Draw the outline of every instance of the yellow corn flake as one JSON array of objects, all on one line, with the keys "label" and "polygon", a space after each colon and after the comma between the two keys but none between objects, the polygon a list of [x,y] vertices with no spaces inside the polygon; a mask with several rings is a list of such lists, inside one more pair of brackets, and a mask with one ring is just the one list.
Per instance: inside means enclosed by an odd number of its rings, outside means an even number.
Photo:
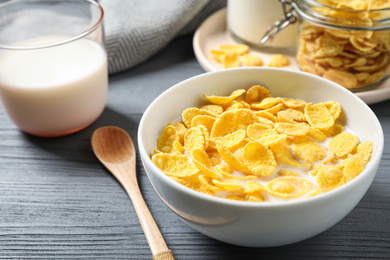
[{"label": "yellow corn flake", "polygon": [[177,133],[179,136],[179,140],[182,145],[184,144],[184,136],[187,130],[188,130],[184,124],[180,122],[172,122],[167,125],[168,126],[172,126],[176,129]]},{"label": "yellow corn flake", "polygon": [[213,126],[210,136],[211,138],[218,137],[222,137],[226,135],[234,132],[241,129],[246,129],[250,125],[257,122],[257,118],[253,111],[246,109],[240,109],[236,110],[230,111],[225,112],[218,117]]},{"label": "yellow corn flake", "polygon": [[246,131],[242,129],[241,129],[222,137],[221,141],[225,147],[229,148],[227,149],[235,150],[238,146],[244,139],[246,136]]},{"label": "yellow corn flake", "polygon": [[273,128],[275,124],[272,120],[262,117],[258,117],[257,120],[260,124],[262,124],[270,126]]},{"label": "yellow corn flake", "polygon": [[244,44],[224,44],[219,46],[219,50],[226,51],[224,52],[234,53],[237,55],[242,55],[246,54],[249,50],[249,46],[248,46]]},{"label": "yellow corn flake", "polygon": [[260,117],[261,118],[267,119],[275,123],[276,122],[278,121],[278,118],[273,114],[269,112],[265,111],[256,111],[255,113],[258,118]]},{"label": "yellow corn flake", "polygon": [[317,196],[323,193],[321,189],[319,188],[316,189],[309,193],[307,195],[305,198],[309,198],[312,197]]},{"label": "yellow corn flake", "polygon": [[343,132],[337,135],[338,136],[333,137],[329,144],[329,146],[335,153],[339,158],[342,158],[352,153],[357,146],[359,142],[359,141],[358,137],[347,132]]},{"label": "yellow corn flake", "polygon": [[356,148],[358,154],[361,154],[361,159],[364,165],[366,165],[370,159],[372,154],[373,150],[372,142],[368,141],[365,141],[361,143],[357,146],[357,150]]},{"label": "yellow corn flake", "polygon": [[195,175],[199,173],[199,169],[195,166],[189,163],[185,155],[174,155],[163,153],[159,154],[152,155],[152,160],[155,165],[168,176],[179,177],[177,178],[183,177],[187,177]]},{"label": "yellow corn flake", "polygon": [[222,63],[223,63],[225,55],[226,55],[226,52],[221,50],[211,50],[210,53],[217,62]]},{"label": "yellow corn flake", "polygon": [[337,123],[336,122],[333,126],[327,129],[322,129],[321,132],[327,137],[332,137],[337,135],[343,132],[345,128],[341,125]]},{"label": "yellow corn flake", "polygon": [[[327,136],[320,130],[316,128],[312,127],[311,126],[309,133],[307,135],[315,140],[316,142],[321,143],[325,142],[327,138]],[[335,123],[334,125],[336,125]]]},{"label": "yellow corn flake", "polygon": [[343,71],[337,70],[332,69],[327,71],[323,74],[323,77],[334,82],[339,84],[344,87],[350,89],[357,88],[358,86],[358,82],[355,76],[351,73]]},{"label": "yellow corn flake", "polygon": [[212,182],[214,185],[226,191],[234,191],[240,189],[242,186],[243,185],[239,182],[235,180],[231,180],[221,181],[214,179],[213,178]]},{"label": "yellow corn flake", "polygon": [[298,122],[302,122],[306,121],[306,119],[304,113],[300,111],[292,109],[288,109],[284,110],[277,112],[277,117],[279,122],[293,122],[291,123]]},{"label": "yellow corn flake", "polygon": [[275,106],[276,105],[282,102],[282,99],[278,97],[267,97],[258,102],[255,102],[251,103],[252,110],[253,109],[268,109]]},{"label": "yellow corn flake", "polygon": [[198,148],[191,151],[190,156],[192,161],[197,168],[204,174],[212,178],[217,178],[220,176],[214,171],[212,162],[210,158],[206,152]]},{"label": "yellow corn flake", "polygon": [[205,110],[211,114],[216,117],[221,114],[223,113],[223,109],[222,106],[218,105],[210,104],[212,105],[205,105],[200,108],[204,110]]},{"label": "yellow corn flake", "polygon": [[239,109],[250,109],[250,105],[245,102],[245,101],[238,100],[234,100],[227,104],[226,108],[225,106],[225,111],[229,111]]},{"label": "yellow corn flake", "polygon": [[278,173],[279,176],[293,176],[298,177],[302,176],[297,172],[292,170],[279,170]]},{"label": "yellow corn flake", "polygon": [[298,109],[304,107],[306,105],[306,101],[297,99],[287,98],[282,98],[281,100],[285,107],[294,109]]},{"label": "yellow corn flake", "polygon": [[283,103],[278,103],[280,104],[277,104],[271,107],[264,110],[262,111],[266,112],[276,115],[279,111],[283,109]]},{"label": "yellow corn flake", "polygon": [[168,125],[162,130],[162,132],[157,141],[157,149],[162,152],[165,153],[170,153],[173,147],[173,143],[180,140],[180,138],[175,128],[175,127]]},{"label": "yellow corn flake", "polygon": [[246,54],[242,56],[242,62],[243,62],[245,66],[261,66],[263,65],[263,61],[262,60],[259,56],[250,54]]},{"label": "yellow corn flake", "polygon": [[249,169],[255,174],[259,176],[268,176],[272,175],[276,168],[277,164],[274,156],[272,152],[266,147],[262,144],[258,142],[250,142],[244,147],[243,154],[243,158],[244,162],[248,169]]},{"label": "yellow corn flake", "polygon": [[250,174],[251,172],[246,166],[245,164],[241,162],[238,158],[236,158],[232,152],[220,142],[217,142],[217,148],[220,155],[222,159],[223,160],[230,166],[234,169],[241,172]]},{"label": "yellow corn flake", "polygon": [[203,93],[203,97],[207,99],[210,103],[218,105],[221,105],[226,104],[232,101],[238,97],[245,93],[245,89],[239,89],[234,91],[229,95],[231,96],[208,96],[204,94]]},{"label": "yellow corn flake", "polygon": [[217,166],[217,165],[221,164],[221,159],[219,158],[219,154],[218,156],[210,156],[210,160],[212,161],[213,166]]},{"label": "yellow corn flake", "polygon": [[307,121],[311,126],[322,130],[323,129],[328,129],[333,126],[334,122],[333,116],[332,115],[324,103],[320,103],[316,104],[308,103],[305,107],[305,116]]},{"label": "yellow corn flake", "polygon": [[240,175],[234,175],[234,169],[230,166],[226,164],[219,164],[215,166],[215,170],[220,174],[225,177],[231,179],[246,180],[250,180],[258,178],[258,176],[252,175],[244,175],[246,176]]},{"label": "yellow corn flake", "polygon": [[241,63],[238,57],[235,53],[227,53],[223,56],[222,57],[222,63],[225,69],[228,68],[233,68],[240,67],[241,65]]},{"label": "yellow corn flake", "polygon": [[266,191],[265,190],[264,186],[263,186],[257,182],[253,181],[249,181],[244,184],[244,193],[253,193],[262,191]]},{"label": "yellow corn flake", "polygon": [[324,159],[321,163],[324,164],[333,163],[337,163],[338,158],[337,157],[334,151],[330,149],[327,149],[328,153],[328,157]]},{"label": "yellow corn flake", "polygon": [[199,179],[201,184],[206,188],[209,190],[214,191],[219,191],[224,190],[214,185],[212,182],[213,179],[207,176],[201,175],[199,175]]},{"label": "yellow corn flake", "polygon": [[264,99],[270,97],[271,97],[271,95],[268,89],[264,87],[259,85],[255,85],[255,86],[250,87],[247,92],[245,98],[246,102],[249,104],[256,102],[260,102]]},{"label": "yellow corn flake", "polygon": [[270,133],[274,131],[271,125],[260,123],[255,123],[250,125],[249,125],[246,130],[246,132],[249,138],[253,141],[260,139],[261,137],[269,135]]},{"label": "yellow corn flake", "polygon": [[291,166],[302,168],[306,168],[310,166],[310,164],[308,163],[302,163],[297,160],[293,156],[292,148],[291,147],[287,145],[282,143],[283,144],[278,144],[270,147],[276,159],[283,163],[284,163]]},{"label": "yellow corn flake", "polygon": [[245,197],[247,201],[256,202],[263,202],[264,200],[264,198],[260,192],[253,192],[255,193],[245,194]]},{"label": "yellow corn flake", "polygon": [[346,159],[342,162],[344,166],[343,173],[347,180],[349,181],[353,179],[358,175],[365,169],[365,165],[363,160],[362,159],[363,155],[361,154],[357,154],[355,155],[351,155]]},{"label": "yellow corn flake", "polygon": [[182,115],[182,119],[184,123],[187,128],[191,128],[191,124],[192,120],[195,116],[202,115],[215,116],[206,110],[195,107],[191,107],[193,108],[188,108],[183,111]]},{"label": "yellow corn flake", "polygon": [[301,138],[296,138],[294,139],[292,147],[294,156],[301,160],[301,161],[313,164],[318,161],[322,160],[326,157],[326,153],[322,147],[312,139],[309,137],[299,137]]},{"label": "yellow corn flake", "polygon": [[289,176],[282,177],[278,177],[268,182],[265,187],[266,191],[270,194],[277,197],[284,198],[292,198],[300,196],[308,192],[313,189],[313,184],[309,181],[301,177]]},{"label": "yellow corn flake", "polygon": [[211,191],[211,190],[203,188],[203,186],[199,180],[195,179],[180,178],[172,176],[169,176],[171,179],[177,182],[182,185],[199,192],[210,195],[210,196],[214,196],[214,192]]},{"label": "yellow corn flake", "polygon": [[[155,154],[164,153],[156,149],[154,149],[153,154]],[[152,155],[149,156],[152,157]]]},{"label": "yellow corn flake", "polygon": [[228,195],[227,194],[226,199],[240,201],[245,201],[245,198],[241,195]]},{"label": "yellow corn flake", "polygon": [[191,151],[197,149],[205,150],[206,148],[206,140],[204,134],[204,132],[200,126],[195,127],[191,128],[186,132],[184,139],[184,146],[187,151]]},{"label": "yellow corn flake", "polygon": [[277,132],[281,134],[285,134],[289,136],[303,136],[308,134],[310,130],[310,126],[308,124],[304,123],[291,123],[282,122],[278,123],[275,123],[275,128]]},{"label": "yellow corn flake", "polygon": [[185,149],[179,141],[175,141],[173,144],[173,145],[172,149],[170,153],[176,154],[180,155],[185,153]]},{"label": "yellow corn flake", "polygon": [[271,67],[282,67],[290,65],[290,61],[286,55],[280,54],[275,54],[271,56],[271,58],[270,63],[266,66]]},{"label": "yellow corn flake", "polygon": [[316,176],[316,181],[321,190],[325,192],[328,191],[332,190],[346,183],[346,179],[343,173],[343,166],[337,165],[331,165],[327,166],[323,166],[318,168]]},{"label": "yellow corn flake", "polygon": [[191,124],[192,127],[197,127],[195,126],[201,125],[205,126],[207,128],[208,132],[211,132],[211,130],[216,119],[216,118],[211,116],[205,115],[197,115],[192,119]]},{"label": "yellow corn flake", "polygon": [[264,146],[269,147],[277,145],[285,142],[288,138],[289,137],[285,134],[278,134],[274,129],[269,135],[263,136],[259,139],[258,138],[258,142],[262,143]]}]

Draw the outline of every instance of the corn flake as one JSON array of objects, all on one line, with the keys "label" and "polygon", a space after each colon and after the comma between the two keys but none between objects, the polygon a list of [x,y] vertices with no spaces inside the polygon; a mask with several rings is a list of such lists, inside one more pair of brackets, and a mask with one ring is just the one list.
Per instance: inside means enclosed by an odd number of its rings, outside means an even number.
[{"label": "corn flake", "polygon": [[208,137],[205,137],[203,129],[199,126],[191,128],[186,132],[184,139],[184,146],[187,151],[191,151],[197,149],[205,150],[207,148],[206,145],[206,138]]},{"label": "corn flake", "polygon": [[268,89],[264,87],[259,85],[255,85],[248,89],[245,99],[247,103],[261,102],[262,100],[266,98],[271,97],[271,95]]},{"label": "corn flake", "polygon": [[271,56],[271,58],[270,63],[266,66],[271,67],[282,67],[290,65],[290,61],[286,55],[280,54],[275,54]]},{"label": "corn flake", "polygon": [[265,187],[266,191],[270,194],[277,197],[284,198],[292,198],[300,196],[308,192],[313,188],[313,184],[309,181],[301,177],[289,176],[283,177],[278,177],[268,182]]},{"label": "corn flake", "polygon": [[258,142],[250,142],[244,147],[243,154],[243,158],[244,162],[248,169],[249,169],[255,174],[259,176],[268,176],[272,175],[276,168],[277,164],[274,156],[272,152],[265,146]]},{"label": "corn flake", "polygon": [[275,128],[277,132],[281,134],[285,134],[289,136],[303,136],[308,134],[310,130],[310,126],[308,124],[304,123],[291,123],[282,122],[278,123],[275,123]]},{"label": "corn flake", "polygon": [[333,137],[329,144],[329,147],[334,151],[336,155],[340,158],[347,156],[347,155],[352,153],[356,147],[358,145],[359,141],[358,137],[347,132],[343,132],[337,135],[338,136]]},{"label": "corn flake", "polygon": [[318,161],[322,160],[326,157],[326,153],[322,147],[312,139],[309,137],[302,137],[294,139],[292,146],[294,156],[298,158],[300,160],[308,163],[313,164]]},{"label": "corn flake", "polygon": [[230,94],[231,95],[226,97],[222,96],[208,96],[204,94],[203,95],[210,103],[220,105],[226,104],[232,101],[246,92],[245,91],[244,89],[239,89],[234,91]]},{"label": "corn flake", "polygon": [[246,54],[242,56],[242,61],[245,65],[246,66],[262,66],[263,64],[263,63],[262,59],[258,56],[251,54]]},{"label": "corn flake", "polygon": [[324,191],[329,191],[334,189],[346,183],[346,179],[343,173],[343,166],[337,165],[330,165],[328,166],[323,166],[319,168],[318,168],[316,176],[316,181],[320,188]]},{"label": "corn flake", "polygon": [[237,109],[239,110],[227,111],[225,112],[218,117],[213,126],[210,136],[211,138],[216,137],[221,137],[241,129],[246,129],[250,125],[257,122],[257,118],[254,112],[250,110],[246,109]]},{"label": "corn flake", "polygon": [[192,120],[195,116],[202,115],[214,116],[214,115],[206,110],[195,107],[191,107],[193,108],[188,108],[183,111],[182,115],[182,119],[184,123],[187,128],[191,128],[191,124]]},{"label": "corn flake", "polygon": [[175,128],[174,126],[168,125],[162,130],[162,132],[157,141],[157,149],[162,152],[167,153],[171,152],[171,151],[173,148],[173,143],[180,140],[180,137]]},{"label": "corn flake", "polygon": [[155,165],[162,171],[169,176],[178,177],[178,178],[183,177],[187,177],[195,175],[199,173],[199,169],[194,165],[189,163],[185,155],[174,155],[163,153],[159,154],[152,155],[152,160]]},{"label": "corn flake", "polygon": [[320,103],[316,104],[308,103],[305,107],[305,116],[308,123],[312,126],[319,129],[328,129],[333,126],[334,122],[334,119],[332,115],[324,103]]}]

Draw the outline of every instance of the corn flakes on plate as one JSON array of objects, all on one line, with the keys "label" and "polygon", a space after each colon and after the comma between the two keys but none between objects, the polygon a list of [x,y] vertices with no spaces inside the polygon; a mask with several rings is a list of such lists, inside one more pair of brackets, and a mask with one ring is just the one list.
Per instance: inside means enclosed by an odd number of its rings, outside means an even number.
[{"label": "corn flakes on plate", "polygon": [[[224,67],[246,67],[250,66],[271,67],[280,67],[293,70],[299,70],[298,64],[295,54],[283,54],[284,58],[277,56],[281,53],[267,53],[249,49],[247,53],[239,52],[235,51],[224,60],[222,57],[227,50],[225,45],[240,45],[230,35],[227,31],[226,18],[226,9],[222,9],[211,16],[199,27],[195,33],[193,40],[193,46],[195,55],[202,68],[206,71],[214,71],[224,69]],[[390,99],[390,80],[386,80],[382,85],[375,89],[367,91],[356,92],[355,94],[368,104],[371,104]],[[287,57],[289,64],[284,61]],[[277,55],[275,59],[275,54]]]},{"label": "corn flakes on plate", "polygon": [[163,202],[191,227],[213,238],[236,245],[255,247],[266,247],[290,244],[316,235],[337,223],[353,209],[368,189],[377,171],[383,150],[383,133],[379,122],[375,115],[365,103],[349,91],[330,81],[307,73],[277,68],[237,68],[207,73],[181,82],[161,94],[146,110],[139,125],[138,144],[142,161],[150,181]]}]

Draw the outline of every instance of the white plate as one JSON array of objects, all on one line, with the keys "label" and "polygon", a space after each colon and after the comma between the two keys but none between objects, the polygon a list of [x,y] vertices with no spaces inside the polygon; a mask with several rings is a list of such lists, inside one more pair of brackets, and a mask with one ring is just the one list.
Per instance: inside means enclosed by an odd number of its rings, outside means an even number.
[{"label": "white plate", "polygon": [[[210,54],[210,50],[217,49],[219,45],[232,43],[233,44],[237,43],[226,30],[226,8],[223,8],[212,15],[202,23],[202,24],[195,32],[193,40],[193,46],[196,58],[205,71],[213,71],[223,69],[222,65],[215,61]],[[390,80],[387,80],[383,85],[373,90],[359,92],[355,94],[368,104],[374,104],[385,100],[390,99]],[[265,65],[270,61],[271,54],[259,52],[255,50],[251,50],[250,53],[258,55],[263,60]],[[284,67],[293,70],[300,70],[294,55],[289,55],[291,65]]]}]

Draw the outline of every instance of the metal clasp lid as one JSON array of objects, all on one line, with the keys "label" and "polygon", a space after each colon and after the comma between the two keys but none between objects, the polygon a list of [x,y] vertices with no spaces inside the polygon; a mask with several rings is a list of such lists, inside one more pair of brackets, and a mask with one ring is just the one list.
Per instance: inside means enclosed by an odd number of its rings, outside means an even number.
[{"label": "metal clasp lid", "polygon": [[270,27],[268,29],[262,38],[259,43],[261,45],[265,44],[268,40],[273,38],[276,34],[287,27],[288,25],[293,24],[297,21],[297,16],[295,10],[291,5],[292,1],[280,0],[279,1],[281,2],[284,16],[279,20],[277,21]]}]

